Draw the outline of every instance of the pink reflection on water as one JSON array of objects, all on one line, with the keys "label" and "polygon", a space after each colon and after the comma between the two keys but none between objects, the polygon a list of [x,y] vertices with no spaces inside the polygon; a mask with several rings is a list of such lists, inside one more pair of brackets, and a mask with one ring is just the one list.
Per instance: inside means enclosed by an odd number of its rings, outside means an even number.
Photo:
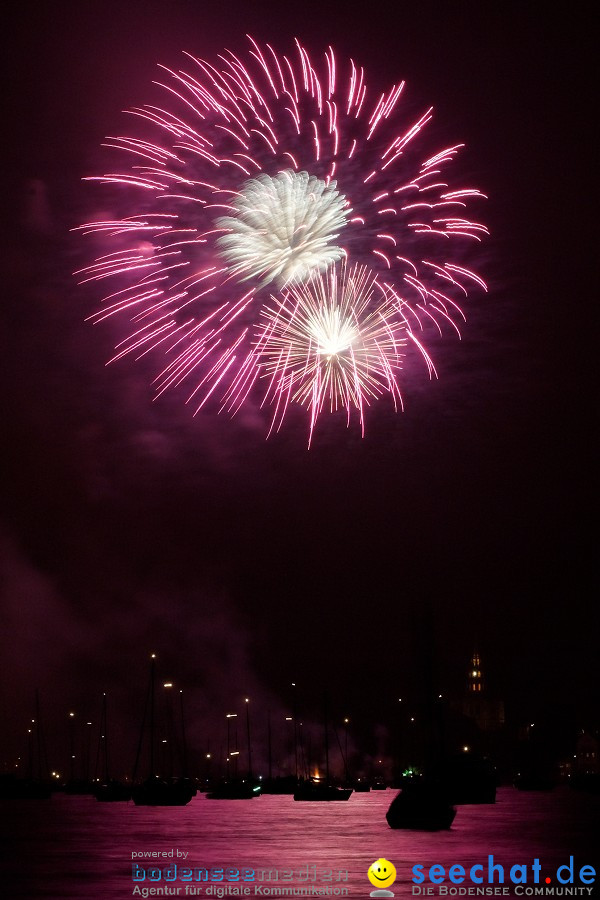
[{"label": "pink reflection on water", "polygon": [[[467,868],[476,863],[487,863],[488,853],[508,871],[513,864],[531,864],[536,856],[542,864],[541,882],[574,854],[576,870],[583,864],[594,864],[593,842],[600,811],[600,798],[560,789],[550,792],[520,792],[512,788],[501,788],[496,805],[460,806],[451,831],[434,833],[394,831],[387,826],[384,815],[395,793],[391,790],[353,795],[346,804],[295,803],[290,796],[265,796],[249,801],[208,801],[200,794],[186,807],[158,809],[119,803],[100,804],[94,798],[56,795],[49,801],[3,802],[2,817],[7,862],[1,881],[4,896],[31,898],[122,898],[132,896],[132,852],[177,849],[189,854],[184,864],[197,867],[225,867],[306,870],[307,865],[316,867],[316,884],[348,887],[349,897],[369,897],[370,887],[366,873],[372,861],[383,856],[394,863],[398,877],[392,888],[396,897],[411,897],[412,866],[440,864],[447,869],[456,862]],[[322,881],[325,871],[348,870],[348,881]],[[164,867],[172,861],[164,859],[152,863]]]}]

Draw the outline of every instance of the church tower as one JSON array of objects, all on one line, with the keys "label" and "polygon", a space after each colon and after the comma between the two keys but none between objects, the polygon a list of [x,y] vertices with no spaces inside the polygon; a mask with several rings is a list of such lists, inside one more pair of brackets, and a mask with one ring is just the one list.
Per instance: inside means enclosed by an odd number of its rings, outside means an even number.
[{"label": "church tower", "polygon": [[482,674],[480,657],[478,651],[475,651],[472,656],[471,661],[471,667],[468,674],[468,690],[469,694],[475,693],[480,694],[483,692],[484,688],[483,674]]},{"label": "church tower", "polygon": [[479,651],[474,651],[471,657],[471,664],[468,671],[467,684],[467,691],[462,704],[462,713],[475,721],[481,731],[493,731],[501,728],[504,723],[504,704],[502,700],[490,698],[485,689],[485,685]]}]

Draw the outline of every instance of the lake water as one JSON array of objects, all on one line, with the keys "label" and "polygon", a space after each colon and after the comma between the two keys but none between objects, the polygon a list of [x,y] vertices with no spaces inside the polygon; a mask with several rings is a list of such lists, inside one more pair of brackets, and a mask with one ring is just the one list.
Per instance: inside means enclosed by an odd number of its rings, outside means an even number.
[{"label": "lake water", "polygon": [[[597,865],[600,833],[600,798],[560,788],[550,792],[520,792],[512,788],[500,788],[496,805],[460,806],[452,828],[446,832],[431,833],[390,830],[384,817],[395,791],[354,794],[347,803],[298,803],[289,796],[265,796],[248,801],[210,801],[200,794],[183,808],[150,808],[121,803],[98,803],[94,798],[56,795],[49,801],[4,801],[0,804],[3,862],[0,896],[4,898],[111,899],[133,897],[132,854],[151,851],[188,853],[187,859],[139,860],[140,865],[218,867],[278,870],[280,886],[346,887],[350,897],[368,897],[372,888],[366,876],[369,865],[380,856],[390,860],[397,868],[397,881],[390,887],[396,897],[412,897],[412,866],[422,864],[426,873],[432,864],[440,864],[447,870],[457,863],[466,869],[481,862],[487,874],[488,854],[504,866],[508,896],[518,896],[508,874],[514,864],[528,865],[528,886],[533,884],[531,865],[537,856],[541,864],[541,885],[549,874],[556,886],[556,869],[574,856],[576,886],[583,884],[576,875],[582,865]],[[256,883],[272,887],[277,883],[256,881],[248,885],[254,897]],[[182,888],[178,896],[185,896],[185,884],[179,880],[168,884]],[[282,881],[284,871],[294,870],[293,881]],[[145,882],[139,886],[164,887],[164,882]],[[579,896],[597,896],[597,887],[589,895],[587,890]],[[206,896],[208,884],[204,881],[201,894]],[[333,869],[333,881],[325,880]],[[341,870],[343,880],[334,880]]]}]

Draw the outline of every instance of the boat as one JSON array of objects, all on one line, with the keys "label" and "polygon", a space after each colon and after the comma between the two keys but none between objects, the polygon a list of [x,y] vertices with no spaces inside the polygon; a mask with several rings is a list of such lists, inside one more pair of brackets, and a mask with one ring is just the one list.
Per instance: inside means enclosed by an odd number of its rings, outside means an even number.
[{"label": "boat", "polygon": [[354,790],[350,788],[339,787],[326,781],[314,778],[300,780],[293,794],[295,801],[347,801]]},{"label": "boat", "polygon": [[261,782],[261,794],[266,795],[270,794],[274,795],[293,794],[297,788],[298,784],[298,779],[293,775],[288,776],[279,776],[268,778]]},{"label": "boat", "polygon": [[[286,794],[290,795],[294,793],[298,785],[298,759],[296,733],[296,727],[294,730],[294,745],[295,767],[295,774],[273,776],[272,749],[271,718],[270,710],[268,710],[267,719],[267,727],[268,773],[267,777],[261,781],[261,795],[282,795]],[[296,699],[294,694],[294,726],[296,723]]]},{"label": "boat", "polygon": [[206,795],[206,799],[251,799],[260,795],[261,791],[261,786],[253,781],[244,779],[235,779],[228,781],[224,781],[218,784],[210,791]]},{"label": "boat", "polygon": [[155,775],[150,777],[144,782],[133,787],[131,794],[135,805],[142,806],[183,806],[190,802],[194,794],[188,782],[184,779],[167,781]]},{"label": "boat", "polygon": [[95,788],[92,782],[84,778],[80,779],[71,779],[64,784],[63,792],[68,795],[93,795],[95,791]]},{"label": "boat", "polygon": [[357,778],[353,785],[353,787],[355,792],[371,792],[371,783],[366,779]]},{"label": "boat", "polygon": [[107,704],[106,692],[103,696],[100,724],[100,733],[98,751],[98,755],[101,755],[103,760],[103,777],[102,782],[97,784],[94,790],[94,794],[97,800],[101,802],[123,802],[131,800],[131,787],[110,777],[109,768],[108,737]]},{"label": "boat", "polygon": [[293,796],[295,801],[348,801],[353,791],[353,787],[341,787],[333,784],[330,778],[329,761],[328,723],[327,712],[327,702],[325,698],[324,711],[324,727],[326,770],[326,776],[324,780],[314,777],[299,781]]},{"label": "boat", "polygon": [[[39,695],[37,688],[35,694],[35,718],[30,721],[32,726],[28,731],[28,772],[26,776],[20,777],[15,773],[8,773],[0,775],[0,799],[49,799],[55,788],[50,779],[45,745],[42,728]],[[33,772],[37,768],[37,777]]]},{"label": "boat", "polygon": [[390,828],[429,831],[436,831],[449,829],[456,815],[456,811],[450,802],[444,786],[436,781],[429,782],[425,780],[406,784],[393,800],[386,814],[386,819]]},{"label": "boat", "polygon": [[[237,747],[237,729],[236,733],[236,750],[231,750],[230,722],[232,718],[237,718],[237,713],[227,714],[227,774],[206,793],[206,798],[212,800],[248,800],[260,796],[262,784],[253,776],[252,767],[252,756],[250,730],[249,702],[246,698],[246,722],[248,767],[246,777],[237,777],[237,758],[239,754]],[[235,768],[233,777],[230,772],[231,757],[235,757]]]},{"label": "boat", "polygon": [[50,785],[32,778],[18,778],[10,774],[0,776],[0,799],[50,799],[52,791]]},{"label": "boat", "polygon": [[101,802],[125,802],[130,800],[132,796],[132,791],[131,787],[116,780],[110,780],[98,785],[94,790],[94,794],[97,800]]},{"label": "boat", "polygon": [[[187,777],[165,779],[155,772],[155,675],[155,654],[151,654],[150,681],[141,729],[137,755],[132,780],[132,798],[136,806],[183,806],[190,802],[196,792],[196,788]],[[136,776],[141,753],[144,736],[146,715],[149,710],[149,740],[150,774],[144,782],[136,784]]]}]

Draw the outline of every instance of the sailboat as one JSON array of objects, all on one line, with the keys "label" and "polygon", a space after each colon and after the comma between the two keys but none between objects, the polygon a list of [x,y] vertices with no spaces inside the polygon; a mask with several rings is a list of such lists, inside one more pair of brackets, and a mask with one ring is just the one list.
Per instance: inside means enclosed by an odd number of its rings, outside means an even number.
[{"label": "sailboat", "polygon": [[114,779],[110,779],[109,770],[108,737],[107,706],[106,692],[103,697],[100,726],[100,735],[98,752],[102,754],[103,760],[103,778],[102,783],[97,785],[94,792],[97,800],[103,802],[118,802],[129,801],[131,798],[131,788],[128,786]]},{"label": "sailboat", "polygon": [[424,732],[427,736],[424,754],[424,775],[409,774],[402,782],[402,788],[393,800],[386,814],[387,824],[394,829],[436,831],[449,829],[456,816],[456,811],[453,805],[452,786],[443,767],[445,756],[444,749],[443,708],[439,702],[443,696],[434,692],[435,647],[434,638],[433,615],[430,602],[426,600],[422,605],[418,614],[420,618],[416,625],[416,639],[421,645],[421,655],[424,661],[423,673],[425,706],[423,718]]},{"label": "sailboat", "polygon": [[[49,799],[53,790],[48,775],[48,765],[41,721],[39,695],[36,688],[35,695],[35,714],[36,718],[31,720],[32,728],[28,728],[28,771],[26,777],[19,777],[15,774],[11,773],[0,775],[0,799]],[[37,778],[34,774],[34,768],[37,768]],[[34,732],[36,737],[34,746]],[[33,765],[36,760],[37,765]]]},{"label": "sailboat", "polygon": [[[261,795],[292,795],[298,786],[298,758],[296,732],[296,727],[294,727],[294,741],[295,773],[273,776],[273,769],[272,738],[271,715],[270,709],[267,713],[267,741],[268,763],[268,773],[266,778],[261,781]],[[294,713],[294,725],[296,725],[296,717]],[[292,719],[286,719],[286,721],[292,721]]]},{"label": "sailboat", "polygon": [[326,776],[324,781],[315,777],[309,778],[299,782],[294,793],[294,801],[347,801],[352,793],[353,789],[346,787],[342,788],[333,784],[330,779],[329,758],[328,721],[327,708],[327,702],[325,698],[324,709],[324,735],[326,766]]},{"label": "sailboat", "polygon": [[224,781],[218,784],[210,791],[206,795],[206,799],[251,799],[259,795],[262,787],[244,779],[238,779],[231,781]]},{"label": "sailboat", "polygon": [[255,798],[261,794],[261,785],[253,778],[252,769],[252,758],[250,732],[249,700],[246,700],[246,718],[247,740],[248,771],[247,778],[229,777],[230,756],[238,756],[239,750],[231,751],[230,746],[230,718],[237,718],[237,713],[227,714],[227,777],[216,785],[206,795],[206,799],[221,800],[245,800]]},{"label": "sailboat", "polygon": [[[149,692],[144,713],[133,778],[134,785],[132,791],[132,797],[135,805],[152,806],[183,806],[190,802],[195,792],[192,786],[187,779],[173,780],[166,780],[155,773],[155,654],[151,654],[151,663]],[[150,770],[149,776],[144,782],[135,784],[135,778],[141,753],[145,727],[146,714],[149,706]]]}]

